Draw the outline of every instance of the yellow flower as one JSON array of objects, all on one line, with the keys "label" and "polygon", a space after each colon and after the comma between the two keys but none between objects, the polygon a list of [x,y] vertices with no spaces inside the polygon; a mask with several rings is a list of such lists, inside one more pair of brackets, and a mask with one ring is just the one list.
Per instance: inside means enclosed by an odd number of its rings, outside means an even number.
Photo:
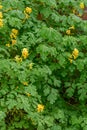
[{"label": "yellow flower", "polygon": [[23,85],[28,86],[28,83],[27,82],[23,82]]},{"label": "yellow flower", "polygon": [[8,44],[6,44],[7,47],[11,47],[10,46],[9,42]]},{"label": "yellow flower", "polygon": [[18,62],[22,62],[22,58],[20,57],[18,56],[20,55],[16,55],[15,57],[15,61]]},{"label": "yellow flower", "polygon": [[12,29],[12,34],[13,32],[16,36],[18,34],[18,30],[14,29]]},{"label": "yellow flower", "polygon": [[32,70],[33,66],[34,63],[30,63],[29,65],[29,69]]},{"label": "yellow flower", "polygon": [[2,12],[0,12],[0,19],[4,18],[3,17]]},{"label": "yellow flower", "polygon": [[42,112],[44,109],[44,105],[40,104],[38,104],[37,109],[38,112]]},{"label": "yellow flower", "polygon": [[23,48],[22,52],[22,56],[25,60],[28,56],[30,54],[28,53],[28,49],[27,48]]},{"label": "yellow flower", "polygon": [[73,58],[76,59],[78,57],[79,53],[78,49],[75,48],[72,53]]},{"label": "yellow flower", "polygon": [[12,45],[15,45],[17,41],[12,39]]},{"label": "yellow flower", "polygon": [[0,5],[0,9],[4,8],[2,7],[4,6]]},{"label": "yellow flower", "polygon": [[70,35],[71,33],[72,32],[68,29],[66,32],[67,35]]},{"label": "yellow flower", "polygon": [[74,30],[75,28],[76,27],[72,26],[68,29],[70,29]]},{"label": "yellow flower", "polygon": [[4,20],[0,19],[0,27],[3,27],[3,21]]},{"label": "yellow flower", "polygon": [[28,19],[29,17],[29,15],[25,13],[25,19]]},{"label": "yellow flower", "polygon": [[71,54],[69,57],[70,64],[71,63],[73,62],[73,58]]},{"label": "yellow flower", "polygon": [[26,94],[29,98],[31,95],[30,93],[26,93]]},{"label": "yellow flower", "polygon": [[29,7],[26,7],[24,13],[26,13],[30,14],[32,11],[33,10]]},{"label": "yellow flower", "polygon": [[16,39],[17,36],[13,33],[11,33],[10,36],[11,39]]},{"label": "yellow flower", "polygon": [[80,8],[83,9],[85,8],[85,6],[83,2],[80,3]]}]

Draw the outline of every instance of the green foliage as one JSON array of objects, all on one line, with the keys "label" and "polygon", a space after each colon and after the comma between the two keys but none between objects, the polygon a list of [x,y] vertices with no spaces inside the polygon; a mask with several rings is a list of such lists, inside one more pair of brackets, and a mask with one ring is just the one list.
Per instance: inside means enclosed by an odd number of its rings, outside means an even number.
[{"label": "green foliage", "polygon": [[[2,0],[0,4],[0,126],[0,130],[59,130],[87,130],[87,108],[86,110],[87,102],[87,48],[86,50],[87,42],[87,21],[82,19],[81,15],[83,14],[84,10],[80,6],[81,2],[84,2],[85,6],[87,6],[87,0],[82,1],[82,0],[77,1],[75,0],[19,0]],[[3,21],[3,27],[1,24]]]}]

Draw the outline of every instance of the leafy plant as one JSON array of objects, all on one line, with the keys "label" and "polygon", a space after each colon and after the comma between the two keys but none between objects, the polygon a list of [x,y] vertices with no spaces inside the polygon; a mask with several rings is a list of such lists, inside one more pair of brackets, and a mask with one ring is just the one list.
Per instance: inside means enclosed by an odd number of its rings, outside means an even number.
[{"label": "leafy plant", "polygon": [[78,1],[74,0],[71,1],[67,0],[20,0],[1,0],[0,5],[0,130],[63,130],[87,130],[87,108],[86,110],[87,102],[87,63],[87,51],[86,47],[87,43],[87,29],[87,21],[82,19],[84,11],[84,9],[87,5],[87,1],[85,0],[82,3],[82,0]]}]

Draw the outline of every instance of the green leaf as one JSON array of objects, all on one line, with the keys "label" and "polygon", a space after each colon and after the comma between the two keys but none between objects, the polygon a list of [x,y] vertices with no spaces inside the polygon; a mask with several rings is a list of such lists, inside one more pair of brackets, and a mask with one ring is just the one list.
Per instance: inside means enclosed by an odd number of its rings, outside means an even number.
[{"label": "green leaf", "polygon": [[58,91],[57,90],[52,88],[50,91],[50,93],[47,98],[47,99],[50,103],[51,104],[55,103],[55,102],[57,99],[58,95]]},{"label": "green leaf", "polygon": [[0,112],[0,123],[2,119],[3,120],[4,119],[6,115],[5,112],[1,111]]},{"label": "green leaf", "polygon": [[77,68],[80,72],[81,71],[84,69],[84,61],[82,60],[78,60],[77,63]]},{"label": "green leaf", "polygon": [[20,29],[22,26],[21,20],[15,17],[10,17],[9,21],[9,25],[12,27],[14,27]]},{"label": "green leaf", "polygon": [[46,18],[49,17],[50,13],[51,15],[51,9],[49,7],[45,8],[47,7],[43,8],[42,8],[40,12],[42,13],[40,14],[43,14]]},{"label": "green leaf", "polygon": [[50,42],[55,42],[53,41],[57,42],[60,42],[61,40],[61,34],[59,32],[52,28],[53,27],[48,28],[44,26],[43,26],[41,30],[40,29],[40,34],[42,37],[42,38],[46,39]]}]

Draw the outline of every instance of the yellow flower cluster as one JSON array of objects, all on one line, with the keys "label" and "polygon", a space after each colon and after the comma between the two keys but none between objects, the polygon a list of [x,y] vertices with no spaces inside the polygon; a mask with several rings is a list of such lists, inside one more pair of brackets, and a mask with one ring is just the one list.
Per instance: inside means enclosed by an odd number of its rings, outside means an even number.
[{"label": "yellow flower cluster", "polygon": [[[0,12],[0,27],[3,27],[3,17],[1,10]],[[2,5],[0,5],[0,10],[2,9]]]},{"label": "yellow flower cluster", "polygon": [[24,11],[25,17],[25,19],[28,19],[29,18],[29,14],[31,14],[32,10],[30,7],[26,7]]},{"label": "yellow flower cluster", "polygon": [[18,62],[22,62],[22,58],[18,55],[15,56],[15,61]]},{"label": "yellow flower cluster", "polygon": [[28,86],[28,82],[23,82],[24,87],[25,86]]},{"label": "yellow flower cluster", "polygon": [[26,7],[25,9],[25,13],[30,14],[32,11],[33,10],[29,7]]},{"label": "yellow flower cluster", "polygon": [[71,34],[71,30],[69,28],[67,31],[66,29],[66,34],[69,35]]},{"label": "yellow flower cluster", "polygon": [[79,53],[78,49],[75,48],[69,58],[70,63],[72,63],[73,59],[74,59],[74,60],[78,57]]},{"label": "yellow flower cluster", "polygon": [[84,9],[85,7],[84,3],[82,1],[79,6],[80,6],[81,9]]},{"label": "yellow flower cluster", "polygon": [[[26,59],[28,56],[29,55],[28,50],[27,48],[23,48],[22,52],[22,56],[21,57],[18,55],[15,56],[15,61],[18,62],[22,62],[22,58]],[[23,85],[27,86],[29,84],[27,82],[23,82]]]},{"label": "yellow flower cluster", "polygon": [[23,48],[22,52],[22,56],[25,60],[28,56],[30,54],[28,53],[28,49],[27,48]]},{"label": "yellow flower cluster", "polygon": [[18,30],[14,29],[12,29],[12,31],[10,35],[11,39],[16,39],[16,38],[18,34]]},{"label": "yellow flower cluster", "polygon": [[16,36],[18,35],[18,30],[14,29],[12,29],[12,33]]},{"label": "yellow flower cluster", "polygon": [[3,17],[2,12],[0,12],[0,19],[4,18]]},{"label": "yellow flower cluster", "polygon": [[70,64],[71,63],[73,62],[73,58],[71,54],[69,57]]},{"label": "yellow flower cluster", "polygon": [[10,47],[10,43],[7,43],[6,46],[9,47]]},{"label": "yellow flower cluster", "polygon": [[75,48],[72,53],[73,58],[76,59],[78,57],[79,53],[78,49]]},{"label": "yellow flower cluster", "polygon": [[0,9],[2,9],[2,7],[4,6],[0,5]]},{"label": "yellow flower cluster", "polygon": [[40,104],[38,104],[37,109],[38,112],[42,112],[44,109],[44,105]]},{"label": "yellow flower cluster", "polygon": [[76,16],[81,17],[83,15],[80,13],[75,9],[72,10],[73,14],[78,15]]},{"label": "yellow flower cluster", "polygon": [[72,26],[68,28],[74,30],[75,28],[76,27]]},{"label": "yellow flower cluster", "polygon": [[12,45],[15,45],[17,41],[13,39],[12,40]]},{"label": "yellow flower cluster", "polygon": [[18,30],[14,29],[12,29],[12,31],[10,35],[11,41],[13,46],[14,45],[15,45],[17,41],[16,40],[18,34]]},{"label": "yellow flower cluster", "polygon": [[[82,15],[81,11],[79,14],[78,10],[74,9],[72,10],[73,14],[78,15],[76,16],[81,17]],[[85,6],[84,2],[81,2],[79,5],[80,9],[84,10]]]},{"label": "yellow flower cluster", "polygon": [[66,34],[69,35],[72,33],[70,32],[76,28],[73,26],[71,26],[71,28],[70,26],[68,30],[66,30]]}]

